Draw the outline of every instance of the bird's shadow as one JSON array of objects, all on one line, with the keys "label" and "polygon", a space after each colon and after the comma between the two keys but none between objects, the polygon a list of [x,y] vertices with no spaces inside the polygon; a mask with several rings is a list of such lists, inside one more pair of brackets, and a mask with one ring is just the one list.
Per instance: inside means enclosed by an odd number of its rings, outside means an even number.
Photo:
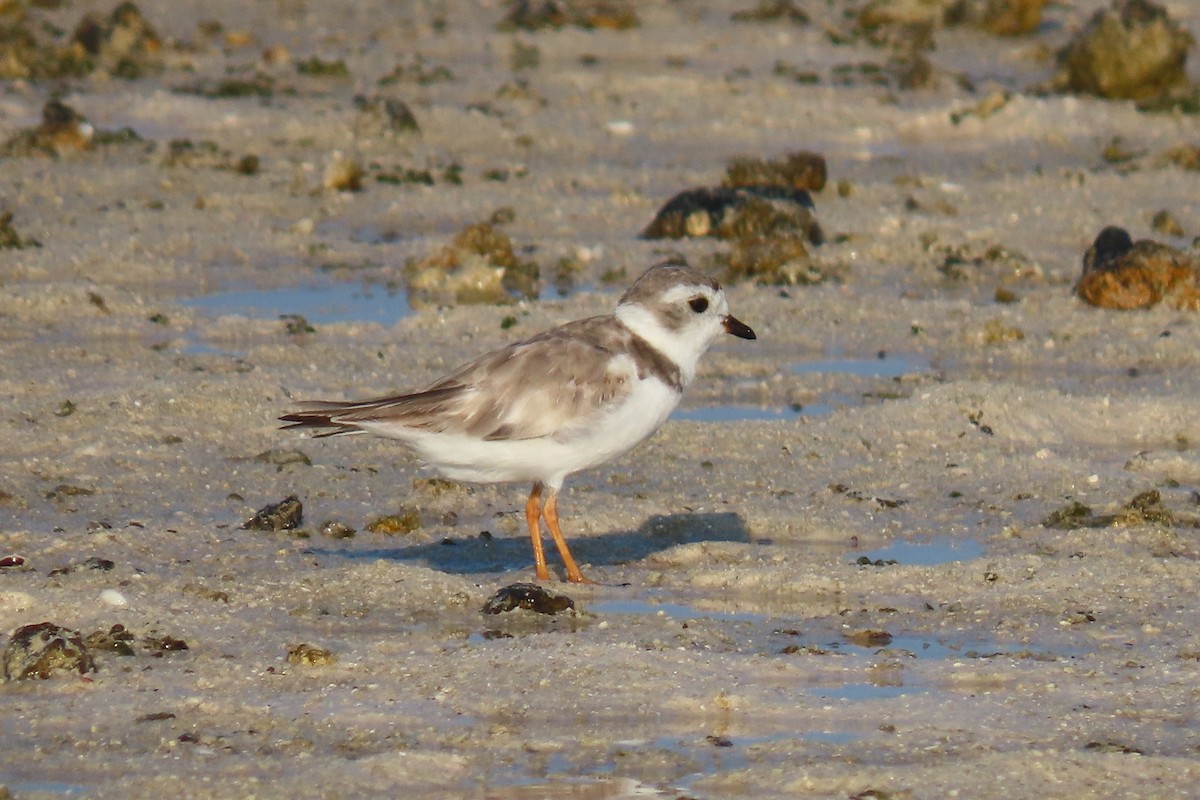
[{"label": "bird's shadow", "polygon": [[[704,541],[750,542],[751,538],[742,518],[736,512],[658,515],[650,517],[636,530],[616,531],[590,536],[568,537],[568,543],[578,563],[596,566],[612,566],[633,562],[675,546]],[[352,559],[411,561],[444,572],[457,574],[503,572],[532,565],[531,545],[527,535],[498,538],[480,535],[448,538],[441,541],[408,546],[361,549],[353,546],[308,548],[308,552],[319,555]],[[547,534],[543,538],[552,572],[559,563],[553,543]]]}]

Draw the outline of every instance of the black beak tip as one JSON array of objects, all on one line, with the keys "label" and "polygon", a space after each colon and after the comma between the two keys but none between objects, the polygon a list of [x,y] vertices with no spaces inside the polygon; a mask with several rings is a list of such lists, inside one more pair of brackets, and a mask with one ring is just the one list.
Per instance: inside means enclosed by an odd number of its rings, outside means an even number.
[{"label": "black beak tip", "polygon": [[724,317],[723,324],[726,332],[737,337],[749,340],[753,340],[757,338],[754,332],[749,326],[732,316],[728,315]]}]

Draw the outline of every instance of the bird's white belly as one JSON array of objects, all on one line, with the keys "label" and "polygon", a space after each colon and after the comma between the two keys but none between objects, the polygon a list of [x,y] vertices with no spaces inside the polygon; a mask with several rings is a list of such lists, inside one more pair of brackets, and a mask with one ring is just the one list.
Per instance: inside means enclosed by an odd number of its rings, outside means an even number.
[{"label": "bird's white belly", "polygon": [[[680,394],[654,377],[638,381],[630,395],[602,416],[594,417],[590,429],[580,426],[568,429],[559,435],[519,440],[484,440],[465,435],[413,431],[402,439],[420,459],[450,479],[472,482],[539,481],[553,488],[559,487],[567,475],[601,464],[626,452],[658,429],[679,402]],[[394,430],[387,434],[398,439]]]}]

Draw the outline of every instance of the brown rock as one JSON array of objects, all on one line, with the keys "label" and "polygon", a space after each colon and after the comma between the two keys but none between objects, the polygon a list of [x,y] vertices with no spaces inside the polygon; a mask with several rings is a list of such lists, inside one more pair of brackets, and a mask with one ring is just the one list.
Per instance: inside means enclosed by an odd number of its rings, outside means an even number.
[{"label": "brown rock", "polygon": [[301,643],[289,649],[287,660],[290,664],[302,666],[325,666],[335,664],[338,657],[330,650],[306,643]]},{"label": "brown rock", "polygon": [[807,25],[810,21],[809,15],[792,0],[760,0],[755,7],[732,13],[730,19],[736,22],[753,22],[764,23],[786,21],[799,25]]},{"label": "brown rock", "polygon": [[987,31],[999,36],[1015,36],[1033,32],[1042,22],[1042,10],[1047,0],[988,0],[985,7],[982,24]]},{"label": "brown rock", "polygon": [[0,156],[21,157],[38,156],[63,157],[71,153],[93,149],[95,130],[82,115],[61,101],[53,98],[43,106],[41,123],[34,128],[20,130],[0,145]]},{"label": "brown rock", "polygon": [[791,235],[776,236],[749,236],[736,241],[727,256],[714,258],[719,263],[724,261],[725,270],[724,279],[727,283],[737,283],[748,279],[764,285],[800,285],[820,283],[828,277],[825,272],[815,266],[802,237]]},{"label": "brown rock", "polygon": [[952,5],[952,0],[869,0],[858,12],[857,20],[860,27],[865,30],[886,26],[935,26],[941,24],[947,10]]},{"label": "brown rock", "polygon": [[1115,99],[1149,100],[1163,97],[1188,86],[1186,63],[1189,51],[1194,42],[1193,37],[1168,15],[1164,8],[1148,0],[1117,0],[1111,8],[1098,11],[1080,33],[1058,56],[1061,69],[1059,80],[1067,90]]},{"label": "brown rock", "polygon": [[971,24],[998,36],[1017,36],[1033,32],[1040,26],[1042,19],[1042,10],[1048,0],[958,0],[947,12],[945,21],[949,24]]},{"label": "brown rock", "polygon": [[1150,308],[1162,302],[1180,310],[1200,310],[1200,262],[1192,255],[1150,240],[1133,241],[1126,230],[1111,226],[1102,230],[1083,258],[1083,273],[1075,288],[1075,293],[1089,304],[1104,308],[1123,310]]},{"label": "brown rock", "polygon": [[419,510],[411,506],[403,506],[397,513],[381,516],[369,522],[365,527],[368,532],[390,535],[405,535],[420,529],[422,525]]},{"label": "brown rock", "polygon": [[441,304],[499,304],[512,302],[516,296],[536,297],[539,271],[535,263],[518,258],[511,239],[488,221],[468,226],[460,232],[450,244],[420,261],[410,260],[403,270],[411,306],[417,308]]},{"label": "brown rock", "polygon": [[98,18],[91,15],[85,16],[73,33],[72,42],[83,50],[101,69],[120,78],[133,79],[162,71],[162,40],[137,6],[131,2],[122,2],[114,8],[107,18]]},{"label": "brown rock", "polygon": [[497,27],[505,31],[517,29],[533,31],[548,29],[560,29],[569,25],[585,29],[622,30],[637,27],[640,23],[635,4],[619,0],[509,0],[508,12]]},{"label": "brown rock", "polygon": [[0,655],[0,664],[3,668],[3,678],[7,681],[31,679],[49,679],[53,673],[62,672],[84,674],[97,671],[94,660],[79,632],[62,627],[50,622],[44,622],[23,626],[12,633],[7,645]]},{"label": "brown rock", "polygon": [[754,158],[738,157],[728,163],[722,185],[726,187],[737,187],[761,185],[780,186],[817,192],[823,189],[827,181],[827,165],[824,157],[818,153],[807,151],[798,151],[772,161]]}]

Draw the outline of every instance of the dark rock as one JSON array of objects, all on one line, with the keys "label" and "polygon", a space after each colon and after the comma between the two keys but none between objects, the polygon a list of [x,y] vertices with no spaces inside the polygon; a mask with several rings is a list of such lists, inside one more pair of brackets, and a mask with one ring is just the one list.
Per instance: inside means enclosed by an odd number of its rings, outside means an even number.
[{"label": "dark rock", "polygon": [[12,212],[1,212],[0,217],[0,249],[24,249],[28,247],[42,247],[41,242],[36,239],[21,236],[11,224],[14,216]]},{"label": "dark rock", "polygon": [[809,23],[810,19],[807,13],[792,0],[760,0],[753,8],[735,12],[731,14],[731,20],[737,22],[767,22],[786,21],[798,25],[805,25]]},{"label": "dark rock", "polygon": [[1133,239],[1125,229],[1115,226],[1107,226],[1099,233],[1092,246],[1085,252],[1083,263],[1085,273],[1093,270],[1105,268],[1105,265],[1112,263],[1133,249]]},{"label": "dark rock", "polygon": [[420,128],[415,116],[408,105],[398,98],[377,95],[369,97],[360,94],[353,99],[361,114],[359,129],[360,134],[376,130],[393,134],[414,133],[419,132]]},{"label": "dark rock", "polygon": [[485,614],[498,614],[520,608],[533,611],[541,614],[554,615],[575,607],[572,599],[565,595],[554,593],[536,584],[516,583],[500,589],[488,600],[482,610]]},{"label": "dark rock", "polygon": [[299,527],[302,521],[302,504],[294,494],[277,503],[268,505],[257,511],[253,517],[241,525],[242,529],[272,531],[292,530]]},{"label": "dark rock", "polygon": [[110,652],[123,657],[130,657],[136,654],[133,645],[135,641],[135,636],[120,624],[114,624],[108,631],[99,630],[88,634],[85,640],[86,646],[93,650]]},{"label": "dark rock", "polygon": [[1098,527],[1094,521],[1093,509],[1077,501],[1072,501],[1070,504],[1049,514],[1041,523],[1043,527],[1066,530],[1071,530],[1086,527]]},{"label": "dark rock", "polygon": [[89,496],[95,494],[94,490],[89,488],[70,484],[58,484],[50,491],[45,494],[47,499],[61,501],[73,497]]},{"label": "dark rock", "polygon": [[0,658],[3,663],[3,677],[8,681],[36,678],[47,679],[55,672],[74,672],[81,675],[96,671],[94,660],[79,632],[67,629],[50,622],[42,622],[21,627],[14,631]]},{"label": "dark rock", "polygon": [[144,635],[140,641],[142,648],[154,657],[161,657],[168,653],[185,651],[190,649],[186,641],[167,635],[158,636]]},{"label": "dark rock", "polygon": [[624,0],[509,0],[507,13],[497,27],[501,30],[519,29],[533,31],[549,28],[554,29],[572,26],[588,29],[622,30],[636,27],[640,24],[635,5]]},{"label": "dark rock", "polygon": [[90,570],[99,571],[110,571],[115,568],[115,563],[111,560],[98,557],[91,557],[83,561],[64,567],[51,570],[48,574],[50,576],[55,576]]},{"label": "dark rock", "polygon": [[300,464],[306,466],[312,466],[311,459],[300,450],[292,448],[273,448],[259,453],[252,457],[253,461],[277,466],[281,472],[284,466],[291,464]]},{"label": "dark rock", "polygon": [[711,236],[723,239],[737,239],[753,236],[767,236],[784,234],[799,235],[811,244],[818,245],[824,241],[824,235],[815,217],[815,208],[809,191],[780,186],[754,185],[733,187],[699,188],[683,191],[669,200],[641,234],[642,238],[653,239]]}]

